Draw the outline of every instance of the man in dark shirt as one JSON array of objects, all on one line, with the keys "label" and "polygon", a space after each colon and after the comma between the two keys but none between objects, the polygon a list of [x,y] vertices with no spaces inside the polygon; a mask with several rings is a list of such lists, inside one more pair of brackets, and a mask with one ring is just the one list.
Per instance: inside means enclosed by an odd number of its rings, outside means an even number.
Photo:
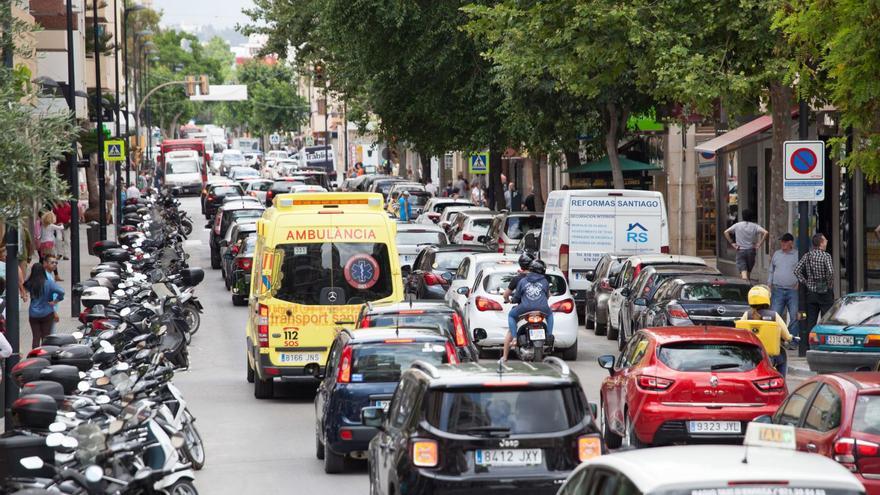
[{"label": "man in dark shirt", "polygon": [[823,314],[828,311],[834,302],[833,287],[834,274],[832,257],[826,252],[827,240],[823,234],[817,233],[812,238],[812,250],[802,257],[795,267],[795,275],[798,280],[806,289],[806,312],[807,316],[806,325],[800,328],[801,344],[809,341],[808,337],[816,323],[820,312]]}]

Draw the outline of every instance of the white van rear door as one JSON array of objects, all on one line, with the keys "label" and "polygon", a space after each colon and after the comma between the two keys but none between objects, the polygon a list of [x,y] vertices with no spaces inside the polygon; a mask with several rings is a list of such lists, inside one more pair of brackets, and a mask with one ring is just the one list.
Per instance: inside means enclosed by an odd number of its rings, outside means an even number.
[{"label": "white van rear door", "polygon": [[662,222],[663,204],[659,197],[619,197],[614,199],[616,206],[615,237],[614,252],[632,254],[659,253],[663,244],[663,227]]}]

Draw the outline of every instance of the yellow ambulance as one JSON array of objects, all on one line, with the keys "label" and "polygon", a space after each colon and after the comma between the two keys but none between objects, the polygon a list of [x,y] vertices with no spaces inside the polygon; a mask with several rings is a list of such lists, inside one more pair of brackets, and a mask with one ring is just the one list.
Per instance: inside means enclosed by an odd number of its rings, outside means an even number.
[{"label": "yellow ambulance", "polygon": [[401,272],[395,243],[396,225],[383,209],[382,195],[374,193],[327,193],[279,194],[257,224],[257,241],[254,256],[246,340],[248,372],[247,379],[254,384],[255,398],[272,398],[274,389],[274,379],[320,375],[325,368],[331,344],[340,328],[353,324],[362,306],[368,302],[400,302],[404,295]]}]

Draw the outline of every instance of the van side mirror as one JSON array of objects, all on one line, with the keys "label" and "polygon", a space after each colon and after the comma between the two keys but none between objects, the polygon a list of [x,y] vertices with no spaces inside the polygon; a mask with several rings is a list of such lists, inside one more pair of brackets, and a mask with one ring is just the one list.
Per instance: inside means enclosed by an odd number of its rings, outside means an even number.
[{"label": "van side mirror", "polygon": [[373,407],[366,407],[362,409],[361,414],[362,423],[366,426],[382,429],[385,418],[385,412],[383,407],[379,406],[375,406]]},{"label": "van side mirror", "polygon": [[613,374],[615,358],[613,355],[602,355],[597,358],[598,364],[599,362],[600,367],[609,371],[609,373]]},{"label": "van side mirror", "polygon": [[587,270],[585,274],[586,280],[593,282],[595,275],[595,270]]}]

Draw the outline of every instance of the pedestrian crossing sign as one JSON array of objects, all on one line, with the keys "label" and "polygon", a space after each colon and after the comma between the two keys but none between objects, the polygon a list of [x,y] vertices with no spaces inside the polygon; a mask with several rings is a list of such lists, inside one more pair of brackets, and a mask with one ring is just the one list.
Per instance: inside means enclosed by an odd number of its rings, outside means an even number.
[{"label": "pedestrian crossing sign", "polygon": [[489,152],[480,152],[469,156],[469,173],[473,175],[484,175],[489,173]]},{"label": "pedestrian crossing sign", "polygon": [[120,162],[126,160],[125,147],[125,140],[114,139],[116,140],[108,140],[104,141],[104,158],[106,162]]}]

